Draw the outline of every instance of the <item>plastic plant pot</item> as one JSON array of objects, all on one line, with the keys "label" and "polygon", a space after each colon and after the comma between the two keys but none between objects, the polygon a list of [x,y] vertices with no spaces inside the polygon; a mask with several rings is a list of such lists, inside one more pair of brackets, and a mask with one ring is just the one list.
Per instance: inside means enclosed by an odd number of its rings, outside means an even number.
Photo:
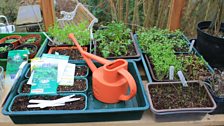
[{"label": "plastic plant pot", "polygon": [[1,39],[0,40],[0,44],[5,43],[10,43],[14,45],[14,47],[17,47],[20,43],[22,36],[18,35],[10,35],[5,37]]},{"label": "plastic plant pot", "polygon": [[[209,64],[213,67],[219,67],[223,66],[224,62],[224,38],[221,38],[210,35],[203,30],[207,29],[210,25],[211,21],[205,21],[198,23],[197,28],[197,42],[195,44],[196,48],[199,52],[205,59],[205,60],[209,62]],[[224,32],[224,22],[223,24],[222,22],[220,31]]]},{"label": "plastic plant pot", "polygon": [[[30,53],[29,55],[29,59],[30,59],[34,58],[38,50],[38,47],[34,44],[23,44],[15,48],[15,50],[21,50],[28,49]],[[30,51],[31,49],[32,51],[33,52]]]},{"label": "plastic plant pot", "polygon": [[[217,106],[214,100],[206,87],[203,82],[197,81],[188,81],[188,87],[183,87],[181,83],[182,82],[156,82],[147,84],[146,88],[151,108],[150,108],[154,115],[156,121],[175,121],[192,120],[196,120],[200,119],[208,113],[213,111],[216,107]],[[170,89],[176,90],[174,92],[170,91],[169,96],[173,95],[172,96],[171,99],[165,98],[166,96],[164,95],[169,95],[164,93],[162,94],[158,94],[159,90],[163,90],[166,89],[167,91]],[[202,97],[197,95],[201,93],[201,92],[205,94],[201,94],[206,98],[201,100],[207,101],[206,103],[202,103],[197,100],[192,101],[194,100],[192,99],[198,99],[195,97]],[[184,106],[189,106],[187,107],[181,107],[183,106],[182,102],[180,104],[177,100],[183,101],[182,100],[186,101],[187,103],[191,103],[194,105],[196,106],[190,107],[190,104],[184,104]],[[155,97],[157,97],[160,99],[159,103],[155,101]],[[198,93],[191,96],[186,93]],[[176,99],[176,101],[174,102],[171,100]],[[187,100],[187,95],[190,96]],[[178,106],[174,103],[179,103]],[[163,99],[161,95],[165,96]],[[199,104],[202,106],[197,106],[197,104]],[[193,88],[188,90],[187,88]],[[180,93],[180,95],[174,95],[177,94]],[[171,103],[173,106],[169,106]],[[168,105],[169,107],[164,107]],[[200,86],[200,91],[198,91],[199,89]],[[197,88],[197,92],[194,88],[196,89]]]},{"label": "plastic plant pot", "polygon": [[8,54],[8,51],[12,50],[14,47],[14,45],[10,43],[2,43],[4,44],[0,44],[0,48],[7,48],[7,49],[0,51],[0,58],[7,58]]},{"label": "plastic plant pot", "polygon": [[23,36],[21,39],[20,43],[23,44],[35,44],[39,49],[41,42],[41,35],[37,34],[28,34],[30,35]]}]

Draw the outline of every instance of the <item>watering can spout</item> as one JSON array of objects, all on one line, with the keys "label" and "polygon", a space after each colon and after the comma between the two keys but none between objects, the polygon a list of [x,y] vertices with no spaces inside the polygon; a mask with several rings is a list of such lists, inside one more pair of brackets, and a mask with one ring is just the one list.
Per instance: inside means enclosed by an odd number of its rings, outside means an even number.
[{"label": "watering can spout", "polygon": [[85,61],[86,61],[92,72],[94,72],[97,68],[93,63],[91,59],[95,60],[102,64],[106,64],[111,62],[110,61],[105,59],[89,53],[85,52],[79,44],[76,39],[73,33],[71,33],[70,32],[69,37],[74,43],[77,47],[79,51],[83,57]]}]

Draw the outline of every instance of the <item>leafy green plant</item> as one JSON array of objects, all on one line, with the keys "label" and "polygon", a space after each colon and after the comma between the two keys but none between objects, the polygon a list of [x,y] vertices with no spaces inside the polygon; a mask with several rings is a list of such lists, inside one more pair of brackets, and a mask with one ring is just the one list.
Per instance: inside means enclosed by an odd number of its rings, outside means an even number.
[{"label": "leafy green plant", "polygon": [[7,43],[12,43],[18,40],[16,39],[8,39],[4,42]]},{"label": "leafy green plant", "polygon": [[113,22],[113,23],[108,24],[106,28],[103,30],[97,30],[95,34],[95,37],[98,44],[98,48],[104,57],[108,57],[111,55],[116,56],[127,55],[128,51],[128,47],[132,44],[132,40],[130,38],[130,34],[131,30],[128,28],[122,23],[117,23]]},{"label": "leafy green plant", "polygon": [[34,49],[33,51],[32,46],[31,48],[27,47],[24,47],[23,50],[27,50],[31,53],[34,53]]},{"label": "leafy green plant", "polygon": [[62,28],[60,28],[58,24],[54,24],[54,26],[49,28],[49,32],[51,36],[55,38],[57,42],[54,43],[62,44],[66,44],[73,45],[73,43],[68,37],[69,33],[74,33],[75,36],[80,45],[83,46],[88,45],[90,41],[90,32],[87,28],[87,22],[82,22],[77,25],[71,24],[67,24]]},{"label": "leafy green plant", "polygon": [[23,43],[33,43],[38,39],[34,37],[33,37],[28,39]]},{"label": "leafy green plant", "polygon": [[0,47],[0,53],[1,53],[5,52],[9,50],[9,47],[7,46],[3,46],[5,47]]},{"label": "leafy green plant", "polygon": [[168,43],[172,44],[175,51],[178,52],[184,52],[188,51],[188,46],[186,42],[183,38],[183,33],[179,30],[175,30],[177,31],[172,32],[167,29],[161,29],[154,27],[148,30],[144,29],[137,31],[139,42],[141,49],[144,51],[148,50],[149,47],[151,43]]},{"label": "leafy green plant", "polygon": [[[164,44],[158,43],[151,43],[150,46],[150,50],[146,50],[148,51],[145,53],[149,54],[150,58],[152,61],[154,68],[155,73],[157,78],[160,80],[165,79],[163,78],[168,78],[169,72],[169,70],[170,66],[174,66],[175,70],[175,74],[178,70],[181,70],[182,68],[181,62],[177,59],[176,55],[174,54],[173,45],[172,45],[168,43]],[[177,78],[177,76],[174,77]]]}]

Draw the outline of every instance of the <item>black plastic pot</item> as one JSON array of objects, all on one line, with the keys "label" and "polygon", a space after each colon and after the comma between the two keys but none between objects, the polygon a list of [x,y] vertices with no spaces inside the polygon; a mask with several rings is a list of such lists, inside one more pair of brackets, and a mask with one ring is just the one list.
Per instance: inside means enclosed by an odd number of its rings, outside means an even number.
[{"label": "black plastic pot", "polygon": [[9,51],[13,49],[14,48],[13,44],[9,43],[2,43],[4,44],[0,44],[0,47],[3,47],[8,46],[10,48],[8,50],[4,52],[0,52],[0,58],[7,58],[8,52]]},{"label": "black plastic pot", "polygon": [[[197,42],[195,44],[196,48],[199,52],[211,66],[215,67],[219,67],[223,66],[224,62],[224,38],[221,38],[209,35],[209,34],[204,32],[203,30],[208,28],[211,22],[212,21],[206,21],[198,23],[197,32]],[[224,32],[224,24],[223,22],[221,26],[223,28],[219,29]]]},{"label": "black plastic pot", "polygon": [[15,50],[21,50],[26,47],[29,48],[31,48],[33,51],[34,52],[29,54],[29,59],[30,59],[34,58],[38,50],[38,47],[34,44],[24,44],[22,45],[21,45],[15,48]]}]

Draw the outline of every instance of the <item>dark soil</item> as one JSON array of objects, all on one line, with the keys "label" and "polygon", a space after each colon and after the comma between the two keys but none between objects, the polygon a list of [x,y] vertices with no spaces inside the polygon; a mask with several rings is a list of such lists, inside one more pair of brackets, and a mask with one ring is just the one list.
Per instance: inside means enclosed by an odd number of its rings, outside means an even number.
[{"label": "dark soil", "polygon": [[72,98],[81,98],[80,100],[71,102],[65,103],[65,106],[48,107],[44,108],[40,109],[42,108],[27,108],[27,106],[29,103],[30,105],[29,100],[33,99],[38,100],[36,99],[41,100],[53,100],[63,97],[61,96],[20,96],[15,99],[11,109],[11,111],[28,111],[45,110],[81,110],[85,108],[85,100],[86,100],[84,96],[77,95]]},{"label": "dark soil", "polygon": [[85,76],[87,73],[88,67],[86,66],[76,66],[75,71],[75,76]]},{"label": "dark soil", "polygon": [[73,86],[63,86],[59,85],[57,89],[57,91],[84,91],[86,88],[86,81],[83,79],[75,79],[74,82]]},{"label": "dark soil", "polygon": [[181,48],[177,47],[174,46],[175,53],[176,52],[188,52],[189,48],[189,46],[187,44],[185,45]]},{"label": "dark soil", "polygon": [[[74,86],[65,86],[59,85],[57,89],[57,91],[61,92],[68,91],[68,92],[71,91],[69,92],[76,91],[84,91],[87,87],[86,88],[86,83],[85,79],[75,79],[73,85]],[[31,85],[29,84],[23,84],[21,91],[21,93],[30,93]]]},{"label": "dark soil", "polygon": [[215,33],[214,30],[204,29],[201,30],[208,34],[212,36],[214,36],[220,38],[224,38],[224,32],[222,31]]},{"label": "dark soil", "polygon": [[69,60],[79,60],[83,59],[83,58],[78,50],[70,49],[62,50],[64,49],[58,49],[60,50],[55,50],[51,53],[54,54],[56,53],[54,52],[58,52],[60,55],[64,55],[69,56]]},{"label": "dark soil", "polygon": [[212,102],[209,97],[209,96],[204,87],[205,86],[200,86],[200,84],[196,83],[188,83],[188,87],[185,89],[184,90],[181,84],[169,84],[151,85],[148,87],[151,97],[153,105],[157,110],[166,109],[171,109],[190,108],[196,108],[211,107],[213,106]]},{"label": "dark soil", "polygon": [[[128,45],[128,47],[127,54],[125,55],[120,55],[123,56],[136,56],[137,54],[134,44],[133,42],[132,44]],[[99,48],[98,47],[98,41],[96,44],[96,55],[102,57],[103,57],[102,53],[101,53]],[[113,56],[112,52],[111,52],[109,56],[110,57],[119,57],[114,55]]]}]

